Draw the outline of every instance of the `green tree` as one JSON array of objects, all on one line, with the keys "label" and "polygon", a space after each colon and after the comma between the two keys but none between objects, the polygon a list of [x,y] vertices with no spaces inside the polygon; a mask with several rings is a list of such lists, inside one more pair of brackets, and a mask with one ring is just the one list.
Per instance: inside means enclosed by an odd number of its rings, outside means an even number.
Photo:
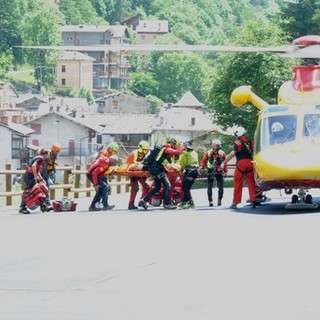
[{"label": "green tree", "polygon": [[[252,136],[256,125],[257,115],[257,109],[249,103],[246,107],[236,108],[231,105],[230,98],[231,92],[237,87],[241,85],[252,85],[254,92],[269,103],[275,103],[278,89],[283,82],[290,79],[292,62],[290,59],[281,57],[273,54],[237,53],[230,54],[221,54],[214,75],[212,76],[210,88],[208,94],[207,106],[212,112],[216,121],[225,128],[240,124],[246,128]],[[241,29],[242,41],[239,45],[261,46],[276,45],[280,45],[285,41],[285,37],[279,28],[261,20],[247,24]]]},{"label": "green tree", "polygon": [[146,98],[152,102],[151,105],[151,110],[150,110],[152,114],[156,114],[160,106],[163,105],[163,101],[157,97],[153,95],[147,95]]},{"label": "green tree", "polygon": [[70,93],[71,98],[72,97],[82,98],[86,98],[89,105],[93,105],[94,101],[94,96],[93,98],[92,92],[87,89],[83,88],[79,88],[81,89],[73,90]]},{"label": "green tree", "polygon": [[300,0],[293,2],[286,2],[281,6],[280,17],[279,21],[282,28],[294,39],[304,35],[313,34],[319,34],[320,13],[320,0]]},{"label": "green tree", "polygon": [[134,15],[134,10],[133,12],[131,4],[132,5],[130,0],[111,0],[106,3],[107,5],[107,14],[105,18],[111,25],[118,24],[122,22],[124,20]]},{"label": "green tree", "polygon": [[0,79],[4,79],[5,78],[7,73],[10,69],[12,65],[13,59],[13,58],[12,54],[8,54],[3,52],[0,52]]},{"label": "green tree", "polygon": [[191,91],[200,101],[204,99],[202,91],[202,85],[205,80],[209,66],[203,61],[202,56],[192,53],[188,54],[176,53],[174,52],[170,53],[161,54],[158,60],[154,62],[154,66],[153,71],[155,80],[159,83],[159,87],[157,95],[161,100],[168,102],[173,102],[178,100],[187,91]]},{"label": "green tree", "polygon": [[12,50],[14,46],[22,45],[22,40],[20,35],[19,26],[21,18],[20,4],[21,0],[2,0],[0,3],[0,52],[13,52],[14,54],[15,62],[21,61],[20,51],[16,50]]},{"label": "green tree", "polygon": [[136,72],[131,74],[129,83],[128,85],[128,89],[140,96],[155,95],[157,94],[158,90],[159,84],[154,78],[153,74],[151,72],[147,72],[139,71],[141,72]]},{"label": "green tree", "polygon": [[65,18],[65,23],[73,25],[84,24],[107,24],[103,17],[102,17],[97,14],[105,14],[106,10],[105,5],[102,1],[94,1],[94,4],[89,1],[91,0],[59,0],[59,10],[64,14]]},{"label": "green tree", "polygon": [[[61,35],[59,29],[59,22],[63,21],[61,14],[57,9],[57,6],[50,6],[40,7],[28,13],[24,14],[21,24],[21,33],[24,45],[31,46],[41,45],[44,46],[57,45],[61,44]],[[52,84],[54,80],[53,71],[53,67],[57,57],[57,53],[51,50],[29,50],[27,56],[29,62],[35,67],[35,76],[37,80],[39,89],[46,84]]]},{"label": "green tree", "polygon": [[103,0],[91,0],[91,2],[98,16],[104,18],[106,16],[107,12],[107,6],[105,1]]}]

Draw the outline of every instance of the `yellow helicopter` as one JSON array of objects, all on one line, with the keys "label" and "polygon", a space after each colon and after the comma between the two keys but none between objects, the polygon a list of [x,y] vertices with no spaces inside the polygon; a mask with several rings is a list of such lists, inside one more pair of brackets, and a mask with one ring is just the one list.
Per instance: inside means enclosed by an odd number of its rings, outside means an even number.
[{"label": "yellow helicopter", "polygon": [[253,160],[257,185],[264,190],[277,189],[284,189],[287,194],[292,194],[294,189],[299,190],[297,194],[292,195],[291,202],[285,206],[289,209],[313,209],[319,206],[313,202],[311,194],[307,194],[309,188],[320,188],[320,159],[319,155],[320,147],[320,65],[316,64],[315,59],[320,57],[320,36],[305,36],[294,40],[293,45],[304,48],[311,47],[313,51],[304,57],[305,65],[294,66],[292,79],[281,86],[278,92],[278,105],[270,105],[251,91],[251,86],[242,86],[235,89],[231,95],[231,101],[234,106],[243,106],[250,101],[258,110],[258,120],[255,135],[255,147]]},{"label": "yellow helicopter", "polygon": [[320,58],[320,36],[312,35],[298,38],[288,47],[248,47],[201,45],[132,45],[128,44],[89,46],[24,46],[19,48],[83,51],[89,52],[94,51],[122,50],[129,51],[188,51],[239,52],[276,53],[291,57],[303,59],[305,63],[300,66],[294,66],[292,79],[284,83],[278,91],[278,105],[270,105],[251,91],[251,86],[242,86],[234,90],[231,96],[231,103],[236,106],[242,106],[249,102],[253,104],[259,111],[255,137],[254,164],[257,184],[264,191],[275,189],[284,189],[287,194],[292,194],[294,190],[299,190],[297,194],[292,195],[291,203],[285,207],[289,209],[318,208],[317,204],[313,202],[311,194],[307,194],[310,188],[320,188],[320,159],[318,155],[320,148],[320,65],[315,61]]}]

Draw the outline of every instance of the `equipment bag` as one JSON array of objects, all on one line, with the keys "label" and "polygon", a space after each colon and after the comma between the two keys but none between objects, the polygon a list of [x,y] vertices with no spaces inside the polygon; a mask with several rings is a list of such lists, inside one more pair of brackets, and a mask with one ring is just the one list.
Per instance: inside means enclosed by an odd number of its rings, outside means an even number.
[{"label": "equipment bag", "polygon": [[30,189],[25,190],[23,193],[24,198],[26,203],[26,205],[30,210],[34,210],[39,206],[43,204],[46,198],[48,193],[48,189],[45,183],[46,182],[40,181],[42,182],[37,183]]},{"label": "equipment bag", "polygon": [[75,203],[72,199],[64,198],[60,200],[56,200],[52,201],[52,205],[54,213],[55,212],[60,212],[75,211],[76,209],[77,203]]}]

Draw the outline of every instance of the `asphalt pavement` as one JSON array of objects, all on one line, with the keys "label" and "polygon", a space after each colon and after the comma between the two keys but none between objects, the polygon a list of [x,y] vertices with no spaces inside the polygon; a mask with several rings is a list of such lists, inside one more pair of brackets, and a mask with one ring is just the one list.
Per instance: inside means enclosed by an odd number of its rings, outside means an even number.
[{"label": "asphalt pavement", "polygon": [[[196,206],[194,210],[165,210],[159,207],[148,210],[127,211],[128,194],[110,196],[110,204],[117,205],[113,211],[87,212],[91,200],[87,198],[77,199],[78,207],[76,212],[42,213],[36,210],[29,215],[18,214],[17,207],[0,208],[0,319],[11,320],[199,320],[269,319],[311,320],[320,319],[320,307],[318,301],[320,261],[317,254],[320,241],[320,209],[302,213],[288,212],[283,208],[290,197],[276,192],[269,192],[274,201],[252,210],[245,202],[236,210],[229,210],[233,189],[226,189],[222,207],[208,207],[205,189],[193,190]],[[243,198],[248,197],[245,189]]]}]

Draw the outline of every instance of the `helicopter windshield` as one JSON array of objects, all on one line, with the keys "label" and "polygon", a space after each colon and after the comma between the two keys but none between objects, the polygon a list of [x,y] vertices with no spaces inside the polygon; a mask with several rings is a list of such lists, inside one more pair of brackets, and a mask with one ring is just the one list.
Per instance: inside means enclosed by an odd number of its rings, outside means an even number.
[{"label": "helicopter windshield", "polygon": [[303,137],[305,138],[309,138],[313,139],[320,138],[320,114],[306,114],[304,117],[304,122],[303,129],[304,127],[303,133]]},{"label": "helicopter windshield", "polygon": [[263,145],[266,146],[270,145],[281,144],[295,140],[296,135],[297,117],[296,115],[277,115],[268,117],[263,120],[263,126],[264,130],[267,134],[263,135]]}]

